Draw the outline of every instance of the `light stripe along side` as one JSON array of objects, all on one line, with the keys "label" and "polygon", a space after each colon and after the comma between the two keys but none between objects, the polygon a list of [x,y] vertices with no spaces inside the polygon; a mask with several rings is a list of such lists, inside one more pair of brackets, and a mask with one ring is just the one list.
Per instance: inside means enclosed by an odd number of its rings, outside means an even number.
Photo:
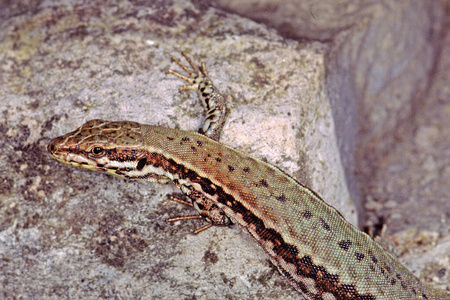
[{"label": "light stripe along side", "polygon": [[166,160],[170,166],[166,170],[182,179],[185,185],[195,183],[201,186],[200,192],[217,202],[227,215],[244,227],[268,254],[281,271],[304,293],[315,299],[322,299],[326,293],[333,295],[336,299],[377,299],[374,295],[385,295],[386,299],[440,299],[439,292],[423,284],[391,255],[369,237],[358,230],[344,219],[340,213],[326,203],[315,193],[275,167],[225,146],[196,133],[148,125],[141,125],[144,142]]},{"label": "light stripe along side", "polygon": [[191,132],[130,122],[111,122],[100,120],[91,120],[73,132],[54,139],[49,143],[48,150],[53,157],[66,163],[106,172],[129,179],[154,181],[164,183],[171,180],[192,198],[203,197],[210,199],[232,219],[243,227],[269,255],[272,261],[297,289],[312,299],[424,299],[449,300],[448,293],[436,289],[421,282],[396,259],[370,238],[346,221],[339,212],[327,204],[315,193],[275,167],[225,146],[202,135]]}]

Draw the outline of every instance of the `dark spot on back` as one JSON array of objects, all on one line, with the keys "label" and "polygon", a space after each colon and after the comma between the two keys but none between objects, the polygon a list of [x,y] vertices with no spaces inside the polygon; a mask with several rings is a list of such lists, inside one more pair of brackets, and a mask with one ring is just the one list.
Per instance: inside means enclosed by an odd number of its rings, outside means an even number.
[{"label": "dark spot on back", "polygon": [[234,171],[234,167],[229,165],[228,164],[228,168],[230,172]]},{"label": "dark spot on back", "polygon": [[312,213],[310,211],[306,211],[303,213],[303,217],[307,219],[311,218],[312,217]]},{"label": "dark spot on back", "polygon": [[373,263],[377,264],[378,262],[378,260],[375,256],[371,255],[371,260],[372,258]]},{"label": "dark spot on back", "polygon": [[221,162],[221,158],[217,157],[216,160],[219,164]]},{"label": "dark spot on back", "polygon": [[325,221],[325,219],[324,221],[321,217],[320,220],[325,230],[330,231],[331,228],[330,227]]},{"label": "dark spot on back", "polygon": [[250,172],[250,168],[249,167],[245,167],[244,169],[243,167],[243,172],[248,173]]},{"label": "dark spot on back", "polygon": [[365,255],[361,253],[356,252],[355,254],[356,258],[356,259],[360,261],[364,259]]},{"label": "dark spot on back", "polygon": [[268,184],[266,180],[265,179],[261,179],[260,182],[261,185],[265,187],[268,187]]},{"label": "dark spot on back", "polygon": [[281,202],[285,202],[287,200],[284,194],[282,194],[282,195],[277,197],[276,199]]},{"label": "dark spot on back", "polygon": [[349,240],[343,240],[338,243],[341,248],[346,251],[349,249],[352,244],[353,243]]}]

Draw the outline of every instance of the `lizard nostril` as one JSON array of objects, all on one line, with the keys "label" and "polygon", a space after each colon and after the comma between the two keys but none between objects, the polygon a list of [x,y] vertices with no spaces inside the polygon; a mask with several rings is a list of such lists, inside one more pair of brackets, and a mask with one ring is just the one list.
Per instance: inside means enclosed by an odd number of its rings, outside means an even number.
[{"label": "lizard nostril", "polygon": [[53,153],[55,152],[55,147],[54,140],[50,141],[50,142],[47,147],[48,152]]}]

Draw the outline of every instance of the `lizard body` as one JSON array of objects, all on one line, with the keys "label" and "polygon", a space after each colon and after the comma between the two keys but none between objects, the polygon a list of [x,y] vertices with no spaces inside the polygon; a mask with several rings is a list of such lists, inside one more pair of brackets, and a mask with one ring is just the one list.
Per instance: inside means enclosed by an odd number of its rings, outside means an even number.
[{"label": "lizard body", "polygon": [[201,131],[203,134],[127,121],[114,122],[99,120],[89,121],[73,132],[54,139],[49,143],[48,150],[53,157],[63,162],[109,173],[128,179],[165,183],[170,181],[179,187],[193,202],[200,214],[215,225],[228,224],[230,219],[242,226],[267,253],[271,260],[299,291],[311,299],[423,299],[450,300],[449,292],[441,291],[421,282],[394,257],[371,238],[346,221],[338,211],[326,203],[314,192],[274,166],[235,150],[217,142],[226,116],[225,99],[212,84],[203,65],[199,70],[185,55],[192,67],[192,72],[177,60],[173,60],[189,74],[185,76],[173,71],[168,71],[190,83],[180,90],[197,90],[208,112],[207,120]]}]

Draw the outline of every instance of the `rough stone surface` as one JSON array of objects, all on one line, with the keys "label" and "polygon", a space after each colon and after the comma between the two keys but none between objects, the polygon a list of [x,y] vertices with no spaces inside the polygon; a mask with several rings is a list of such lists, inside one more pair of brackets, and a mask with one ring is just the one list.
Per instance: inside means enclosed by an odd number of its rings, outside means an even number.
[{"label": "rough stone surface", "polygon": [[[181,80],[164,75],[165,70],[175,67],[168,58],[185,50],[197,61],[205,62],[212,78],[222,92],[232,95],[230,116],[221,140],[225,144],[270,162],[311,187],[355,222],[355,208],[347,191],[336,143],[339,147],[348,183],[356,202],[360,214],[367,212],[366,224],[372,227],[385,223],[402,259],[415,274],[444,288],[449,288],[450,239],[448,194],[450,186],[449,155],[449,66],[448,1],[303,1],[260,2],[247,15],[253,18],[261,6],[269,18],[257,19],[302,42],[284,38],[260,24],[216,9],[206,2],[168,1],[131,2],[123,1],[95,3],[76,1],[55,3],[47,1],[0,2],[0,112],[0,221],[0,294],[2,298],[95,299],[99,298],[188,299],[298,299],[299,295],[269,261],[267,257],[240,228],[213,228],[196,236],[190,233],[203,223],[165,223],[167,217],[190,214],[191,210],[167,200],[169,195],[181,195],[173,186],[125,181],[102,174],[68,167],[51,159],[44,148],[51,138],[67,132],[94,118],[130,120],[196,131],[204,117],[196,95],[178,94]],[[246,14],[241,5],[236,11]]]},{"label": "rough stone surface", "polygon": [[280,37],[276,32],[254,22],[222,12],[203,4],[184,1],[160,1],[137,5],[125,1],[94,3],[79,1],[57,4],[37,1],[27,5],[19,2],[1,7],[0,40],[0,134],[3,142],[0,146],[0,295],[4,298],[93,299],[114,297],[129,299],[297,299],[299,295],[269,261],[263,251],[239,228],[213,228],[194,237],[190,232],[203,224],[168,224],[163,220],[173,216],[191,214],[191,210],[167,200],[169,195],[181,193],[172,186],[129,181],[67,166],[51,159],[45,151],[49,139],[73,130],[88,120],[96,118],[136,121],[196,131],[204,118],[197,96],[177,93],[182,81],[164,74],[165,70],[177,67],[168,58],[183,50],[207,65],[211,77],[222,92],[233,96],[230,115],[221,142],[272,163],[311,187],[355,223],[357,218],[346,186],[338,151],[331,111],[324,84],[324,47],[316,42],[306,45]]}]

